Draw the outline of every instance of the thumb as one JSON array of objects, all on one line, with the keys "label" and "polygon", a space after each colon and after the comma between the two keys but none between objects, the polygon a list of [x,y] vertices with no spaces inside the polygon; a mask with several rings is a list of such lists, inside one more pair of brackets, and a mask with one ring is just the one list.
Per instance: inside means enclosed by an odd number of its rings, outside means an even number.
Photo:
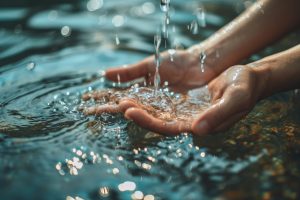
[{"label": "thumb", "polygon": [[236,105],[234,101],[230,101],[229,98],[221,98],[218,102],[214,104],[206,110],[193,122],[192,126],[192,130],[195,134],[200,135],[204,135],[210,133],[216,128],[218,127],[225,122],[234,114],[238,112],[239,106]]}]

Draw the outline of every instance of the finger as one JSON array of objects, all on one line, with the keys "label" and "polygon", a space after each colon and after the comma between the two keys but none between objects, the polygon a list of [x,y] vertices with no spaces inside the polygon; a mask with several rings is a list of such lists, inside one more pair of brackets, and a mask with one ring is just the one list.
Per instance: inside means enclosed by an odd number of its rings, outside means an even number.
[{"label": "finger", "polygon": [[111,105],[108,104],[104,105],[100,105],[94,106],[84,109],[84,114],[87,115],[101,115],[103,113],[117,113],[121,112],[119,105],[115,105],[117,104]]},{"label": "finger", "polygon": [[225,98],[223,97],[216,103],[210,107],[205,111],[201,115],[192,125],[192,129],[194,133],[198,135],[202,135],[207,134],[211,132],[216,128],[223,123],[240,109],[236,102],[232,100],[229,99],[231,98]]},{"label": "finger", "polygon": [[128,108],[125,113],[125,117],[132,120],[137,124],[142,127],[149,130],[166,135],[176,135],[185,132],[191,132],[191,123],[190,123],[179,121],[173,120],[175,121],[167,122],[162,120],[154,117],[146,112],[146,111],[139,108]]},{"label": "finger", "polygon": [[139,105],[132,100],[128,99],[122,99],[119,104],[108,104],[95,106],[88,108],[87,107],[84,111],[84,114],[89,115],[100,115],[103,113],[124,113],[128,108],[133,107],[138,107]]},{"label": "finger", "polygon": [[83,100],[86,101],[90,100],[92,98],[95,100],[101,100],[99,99],[107,100],[109,98],[110,94],[110,93],[106,91],[103,91],[99,90],[101,91],[96,91],[89,93],[83,94],[82,97]]},{"label": "finger", "polygon": [[138,78],[147,76],[149,72],[149,63],[148,59],[147,59],[135,64],[131,65],[127,67],[120,67],[109,69],[105,72],[105,75],[109,80],[117,82],[117,81],[124,82],[131,81]]}]

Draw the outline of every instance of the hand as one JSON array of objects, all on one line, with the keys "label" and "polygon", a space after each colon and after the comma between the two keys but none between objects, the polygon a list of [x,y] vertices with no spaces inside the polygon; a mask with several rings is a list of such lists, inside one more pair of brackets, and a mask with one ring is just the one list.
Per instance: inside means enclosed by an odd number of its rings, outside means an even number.
[{"label": "hand", "polygon": [[132,119],[141,126],[152,131],[169,135],[174,135],[183,132],[190,132],[193,120],[197,118],[198,114],[209,106],[209,96],[207,87],[205,87],[189,91],[188,94],[175,94],[158,91],[156,95],[154,93],[155,89],[147,87],[134,87],[125,90],[115,89],[111,89],[96,91],[83,95],[83,100],[88,101],[91,99],[96,102],[96,106],[90,106],[84,109],[85,114],[92,115],[99,115],[103,113],[125,113],[125,117]]},{"label": "hand", "polygon": [[[211,96],[211,106],[204,111],[198,110],[198,115],[195,119],[186,115],[187,118],[182,122],[175,119],[170,123],[165,122],[152,116],[144,110],[138,107],[130,108],[125,111],[125,117],[132,120],[139,125],[150,130],[160,133],[171,135],[175,135],[184,132],[192,132],[197,135],[203,135],[215,132],[226,130],[236,122],[245,116],[254,106],[257,101],[262,97],[262,93],[264,90],[265,85],[260,74],[249,66],[232,66],[212,81],[210,82],[208,86]],[[190,113],[193,110],[189,110]]]},{"label": "hand", "polygon": [[[159,68],[159,72],[161,80],[161,84],[168,81],[168,86],[175,91],[185,92],[190,89],[197,88],[207,83],[217,75],[217,73],[212,66],[216,66],[216,63],[212,63],[216,60],[215,58],[211,59],[208,55],[204,62],[204,72],[201,71],[200,54],[195,50],[177,50],[175,54],[171,56],[168,52],[161,53],[161,65]],[[131,81],[138,78],[145,78],[148,86],[153,84],[154,75],[155,71],[155,65],[154,56],[151,56],[135,64],[130,65],[126,67],[119,67],[106,70],[106,76],[109,80],[114,81],[126,82]]]},{"label": "hand", "polygon": [[192,130],[196,134],[201,135],[225,130],[241,119],[250,112],[255,105],[257,101],[261,99],[264,95],[266,84],[265,75],[251,67],[246,65],[244,66],[234,66],[228,69],[208,84],[211,95],[211,101],[212,105],[199,116],[198,119],[193,122]]}]

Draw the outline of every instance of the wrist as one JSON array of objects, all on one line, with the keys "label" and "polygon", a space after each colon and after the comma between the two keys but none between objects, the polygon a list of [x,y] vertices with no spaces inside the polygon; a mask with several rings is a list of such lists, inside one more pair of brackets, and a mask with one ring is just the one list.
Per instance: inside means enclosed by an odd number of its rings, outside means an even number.
[{"label": "wrist", "polygon": [[271,95],[272,93],[270,85],[271,75],[272,77],[272,71],[270,66],[268,62],[263,60],[261,61],[249,64],[248,66],[252,68],[256,74],[257,80],[257,93],[258,95],[257,100],[260,100],[267,97]]}]

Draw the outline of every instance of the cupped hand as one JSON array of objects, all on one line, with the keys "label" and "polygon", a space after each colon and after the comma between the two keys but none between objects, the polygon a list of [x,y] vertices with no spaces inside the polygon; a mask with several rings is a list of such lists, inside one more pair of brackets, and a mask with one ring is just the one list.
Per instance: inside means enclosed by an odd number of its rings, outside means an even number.
[{"label": "cupped hand", "polygon": [[[203,65],[205,71],[201,70],[201,61],[200,54],[193,50],[177,50],[175,54],[171,55],[168,51],[161,53],[161,64],[159,68],[159,72],[161,80],[161,84],[168,82],[169,87],[176,91],[184,92],[190,89],[196,88],[201,86],[207,83],[214,78],[217,74],[212,66],[214,66],[214,59],[209,58],[209,56],[205,59]],[[153,85],[153,81],[155,72],[155,63],[154,56],[151,56],[135,64],[129,65],[125,67],[119,67],[108,69],[105,74],[108,79],[112,81],[128,82],[140,78],[145,78],[148,87],[149,85]]]},{"label": "cupped hand", "polygon": [[208,85],[211,95],[211,101],[212,105],[202,113],[199,116],[193,123],[192,130],[195,134],[201,135],[226,130],[250,112],[255,105],[257,101],[263,97],[263,93],[265,89],[265,75],[253,68],[246,65],[244,66],[233,66],[225,71],[212,81]]},{"label": "cupped hand", "polygon": [[[123,112],[126,118],[130,119],[140,126],[149,130],[166,135],[176,135],[183,132],[191,132],[197,135],[203,135],[220,131],[225,130],[245,116],[254,106],[257,101],[261,98],[264,87],[263,77],[259,73],[249,66],[233,66],[222,73],[208,84],[208,89],[210,93],[210,105],[206,104],[208,100],[203,98],[209,96],[207,93],[194,90],[194,94],[189,94],[177,101],[169,100],[157,99],[156,105],[147,103],[148,99],[142,99],[132,96],[116,95],[119,99],[113,104],[107,104],[86,109],[86,114],[100,114],[104,112]],[[103,98],[98,92],[84,96],[85,99],[93,98],[97,100]],[[167,101],[170,109],[159,109],[157,105]],[[152,96],[154,102],[156,97]],[[140,90],[138,94],[142,94]],[[107,101],[112,102],[111,99]]]}]

